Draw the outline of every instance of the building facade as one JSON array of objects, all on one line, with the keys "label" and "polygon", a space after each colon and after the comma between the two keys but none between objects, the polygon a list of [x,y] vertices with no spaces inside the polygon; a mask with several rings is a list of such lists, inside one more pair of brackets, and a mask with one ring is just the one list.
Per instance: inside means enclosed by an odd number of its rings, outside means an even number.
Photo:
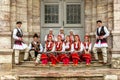
[{"label": "building facade", "polygon": [[32,36],[34,33],[38,33],[41,37],[41,41],[43,42],[44,35],[47,34],[48,30],[51,28],[53,29],[55,34],[57,34],[58,30],[62,27],[65,29],[65,33],[68,34],[69,30],[72,29],[78,34],[82,37],[80,38],[83,39],[83,36],[87,33],[91,36],[91,40],[94,44],[95,40],[95,35],[94,35],[96,28],[96,20],[101,20],[103,21],[103,25],[107,26],[107,27],[110,32],[110,36],[108,37],[108,41],[110,52],[112,53],[112,57],[119,57],[120,55],[120,30],[120,0],[1,0],[0,5],[0,13],[1,11],[0,18],[0,49],[12,49],[13,42],[11,34],[12,34],[12,30],[16,27],[16,21],[22,21],[23,23],[22,27],[24,34],[25,32],[24,37],[25,41],[27,44],[31,42]]}]

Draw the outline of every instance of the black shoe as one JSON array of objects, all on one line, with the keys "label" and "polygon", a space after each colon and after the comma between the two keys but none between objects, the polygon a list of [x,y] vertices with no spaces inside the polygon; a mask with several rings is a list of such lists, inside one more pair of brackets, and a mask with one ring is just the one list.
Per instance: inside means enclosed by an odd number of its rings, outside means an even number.
[{"label": "black shoe", "polygon": [[23,61],[29,61],[27,59]]}]

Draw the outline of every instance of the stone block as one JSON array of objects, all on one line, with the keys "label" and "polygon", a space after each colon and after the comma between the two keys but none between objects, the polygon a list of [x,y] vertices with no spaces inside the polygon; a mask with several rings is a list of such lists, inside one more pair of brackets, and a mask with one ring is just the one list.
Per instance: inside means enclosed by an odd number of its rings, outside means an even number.
[{"label": "stone block", "polygon": [[11,49],[1,49],[0,52],[0,71],[7,71],[12,69],[12,56],[13,50]]},{"label": "stone block", "polygon": [[1,42],[0,43],[0,48],[11,48],[11,38],[9,37],[0,37]]},{"label": "stone block", "polygon": [[120,57],[118,58],[112,58],[111,65],[112,69],[113,68],[119,69],[120,67]]},{"label": "stone block", "polygon": [[5,75],[0,77],[2,78],[0,80],[18,80],[20,79],[16,76],[10,75]]},{"label": "stone block", "polygon": [[106,75],[104,78],[104,80],[118,80],[118,76],[116,75]]}]

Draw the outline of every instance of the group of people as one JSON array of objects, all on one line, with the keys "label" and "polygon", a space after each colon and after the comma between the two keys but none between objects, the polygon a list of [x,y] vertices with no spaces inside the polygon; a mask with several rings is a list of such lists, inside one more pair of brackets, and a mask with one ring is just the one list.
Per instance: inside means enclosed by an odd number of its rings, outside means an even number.
[{"label": "group of people", "polygon": [[[63,62],[63,65],[67,66],[71,60],[73,63],[73,65],[77,66],[79,61],[85,61],[86,63],[86,65],[90,65],[91,59],[92,43],[91,44],[89,35],[85,35],[84,40],[84,42],[81,42],[79,35],[73,34],[73,32],[74,31],[70,30],[70,35],[66,35],[64,34],[64,30],[65,29],[61,28],[59,33],[55,39],[55,36],[53,35],[53,31],[54,30],[50,29],[48,34],[45,37],[45,45],[44,49],[39,39],[39,36],[35,33],[33,37],[33,41],[30,43],[28,47],[27,46],[23,41],[23,33],[21,29],[20,28],[22,24],[21,20],[16,23],[17,27],[13,30],[13,37],[15,41],[13,48],[15,51],[15,64],[19,64],[19,54],[20,50],[25,50],[24,61],[28,60],[29,55],[31,55],[32,58],[34,62],[35,60],[35,65],[37,65],[41,62],[42,65],[47,65],[49,61],[50,63],[51,61],[51,65],[54,66],[58,63],[61,62]],[[107,62],[107,47],[108,47],[106,38],[109,36],[109,32],[107,28],[106,27],[102,25],[102,21],[100,20],[99,20],[96,22],[98,27],[96,31],[96,42],[93,48],[93,52],[96,60],[98,60],[97,50],[99,47],[102,51],[103,55],[103,63],[106,64]]]}]

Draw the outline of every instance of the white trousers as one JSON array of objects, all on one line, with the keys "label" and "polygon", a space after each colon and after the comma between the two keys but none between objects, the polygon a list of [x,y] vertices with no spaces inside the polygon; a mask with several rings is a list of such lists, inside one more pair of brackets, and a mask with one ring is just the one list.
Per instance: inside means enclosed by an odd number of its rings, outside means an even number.
[{"label": "white trousers", "polygon": [[41,58],[41,54],[38,54],[35,62],[38,63],[40,63]]},{"label": "white trousers", "polygon": [[[15,64],[19,64],[20,60],[19,62],[19,58],[20,52],[22,50],[15,49]],[[28,55],[29,55],[28,51],[29,51],[27,47],[24,51],[25,51],[24,57],[24,61],[26,59],[28,59]]]},{"label": "white trousers", "polygon": [[[103,48],[100,48],[102,52],[103,58],[103,62],[106,63],[107,63],[107,48],[105,47],[101,47]],[[98,60],[98,55],[97,50],[98,48],[97,47],[93,47],[93,51],[95,59]]]}]

